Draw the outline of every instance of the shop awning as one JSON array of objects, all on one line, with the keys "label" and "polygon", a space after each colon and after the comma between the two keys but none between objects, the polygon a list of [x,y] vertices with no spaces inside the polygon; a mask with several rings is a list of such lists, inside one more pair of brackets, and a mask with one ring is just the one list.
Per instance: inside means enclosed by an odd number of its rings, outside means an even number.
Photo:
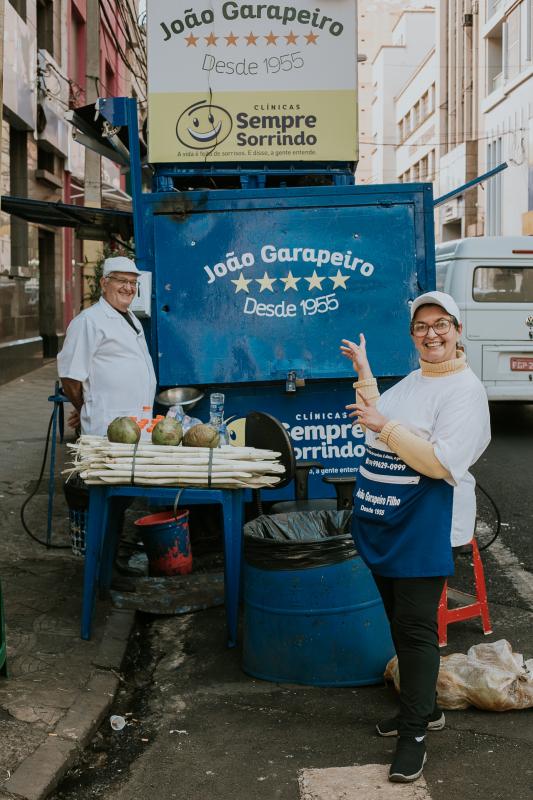
[{"label": "shop awning", "polygon": [[51,202],[11,196],[2,196],[1,201],[1,207],[4,212],[11,214],[32,223],[58,227],[67,227],[74,228],[78,237],[82,239],[104,241],[116,236],[127,242],[133,235],[133,218],[131,212],[66,204],[61,202]]}]

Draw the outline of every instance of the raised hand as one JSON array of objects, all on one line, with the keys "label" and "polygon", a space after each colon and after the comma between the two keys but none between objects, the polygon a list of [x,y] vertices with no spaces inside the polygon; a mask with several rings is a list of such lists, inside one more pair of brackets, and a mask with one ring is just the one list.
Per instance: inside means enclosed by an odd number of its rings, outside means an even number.
[{"label": "raised hand", "polygon": [[372,377],[371,369],[368,360],[366,350],[366,340],[364,334],[360,332],[359,337],[359,344],[347,339],[343,339],[340,348],[342,355],[352,362],[354,370],[358,375],[360,379],[366,379]]},{"label": "raised hand", "polygon": [[368,403],[363,396],[358,393],[358,399],[356,403],[347,405],[346,408],[349,412],[349,417],[354,419],[354,424],[358,423],[367,428],[375,432],[379,433],[388,421],[388,419],[378,411],[376,407]]}]

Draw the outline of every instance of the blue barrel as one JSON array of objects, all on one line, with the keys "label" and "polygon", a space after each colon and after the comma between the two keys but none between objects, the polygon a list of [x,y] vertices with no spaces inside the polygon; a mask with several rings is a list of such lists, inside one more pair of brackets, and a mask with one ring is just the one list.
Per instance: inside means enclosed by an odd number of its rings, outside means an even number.
[{"label": "blue barrel", "polygon": [[389,627],[381,599],[370,571],[358,555],[336,564],[291,570],[263,569],[244,563],[244,597],[243,670],[252,676],[270,681],[322,686],[355,686],[382,683],[385,666],[394,653]]}]

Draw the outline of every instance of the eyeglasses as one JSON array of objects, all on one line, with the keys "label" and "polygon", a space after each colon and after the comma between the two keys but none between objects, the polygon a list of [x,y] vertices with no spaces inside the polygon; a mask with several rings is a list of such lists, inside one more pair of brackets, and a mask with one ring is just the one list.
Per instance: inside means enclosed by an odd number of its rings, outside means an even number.
[{"label": "eyeglasses", "polygon": [[109,275],[107,278],[116,282],[121,288],[129,287],[137,290],[138,282],[136,279],[131,280],[119,278]]},{"label": "eyeglasses", "polygon": [[424,337],[428,332],[430,328],[433,330],[436,335],[443,335],[447,334],[452,326],[453,322],[450,318],[441,318],[431,325],[421,321],[411,323],[411,333],[416,337]]}]

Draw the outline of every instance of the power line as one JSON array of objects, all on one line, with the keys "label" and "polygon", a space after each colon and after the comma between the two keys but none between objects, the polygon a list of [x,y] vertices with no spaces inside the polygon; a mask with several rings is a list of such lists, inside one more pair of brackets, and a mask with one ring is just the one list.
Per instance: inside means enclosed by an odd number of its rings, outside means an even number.
[{"label": "power line", "polygon": [[455,140],[449,140],[443,135],[442,141],[436,142],[433,141],[412,143],[406,142],[400,143],[367,141],[359,139],[359,144],[380,147],[393,147],[397,148],[404,147],[408,147],[421,148],[427,146],[439,147],[443,145],[447,145],[453,147],[468,141],[482,141],[521,132],[525,133],[527,128],[519,127],[496,133],[492,133],[468,138],[463,138]]},{"label": "power line", "polygon": [[[139,36],[139,31],[135,21],[132,16],[127,1],[125,5],[119,0],[117,7],[123,24],[121,25],[118,17],[116,18],[119,29],[123,36],[126,42],[126,46],[131,50],[136,51],[135,56],[135,60],[144,73],[146,72],[146,63],[143,50],[143,44]],[[133,28],[136,35],[137,43],[133,41],[130,25],[125,14],[125,6],[130,13],[130,21],[133,21]]]},{"label": "power line", "polygon": [[[466,67],[463,63],[463,65],[454,66],[448,64],[445,66],[436,65],[436,69],[442,72],[446,72],[454,69],[458,71],[465,71]],[[399,64],[387,63],[386,68],[392,67],[396,68],[403,67],[414,69],[418,69],[422,65],[423,60],[419,63],[413,64],[397,63]],[[468,67],[468,71],[487,71],[496,69],[493,65],[470,65]],[[506,62],[505,67],[524,69],[526,68],[526,62],[518,63],[511,62],[513,63]],[[373,65],[367,62],[362,62],[363,66],[371,66]],[[362,68],[359,65],[359,70]]]},{"label": "power line", "polygon": [[[145,38],[141,30],[139,23],[134,15],[130,3],[126,0],[123,4],[122,0],[118,1],[118,8],[128,32],[128,43],[132,50],[136,51],[136,59],[141,62],[146,69],[147,65],[145,54]],[[136,43],[132,40],[131,30],[135,36]]]},{"label": "power line", "polygon": [[[109,35],[114,45],[116,46],[117,52],[121,60],[131,73],[133,75],[143,84],[146,82],[146,74],[139,74],[134,68],[123,49],[123,48],[118,39],[105,7],[104,0],[100,0],[99,5],[107,24],[107,28],[109,29]],[[138,67],[142,67],[140,63]]]}]

